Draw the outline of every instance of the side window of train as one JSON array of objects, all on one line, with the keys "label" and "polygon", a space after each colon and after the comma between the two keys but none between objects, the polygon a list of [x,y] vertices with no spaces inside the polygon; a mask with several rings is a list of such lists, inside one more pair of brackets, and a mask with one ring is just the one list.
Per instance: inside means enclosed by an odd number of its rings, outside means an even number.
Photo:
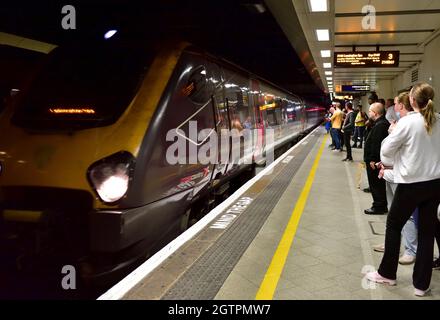
[{"label": "side window of train", "polygon": [[210,61],[208,64],[208,81],[210,82],[213,89],[214,106],[215,110],[216,124],[218,130],[228,129],[228,119],[225,100],[224,93],[224,76],[221,68],[215,63]]},{"label": "side window of train", "polygon": [[263,108],[266,112],[266,118],[268,126],[278,126],[283,124],[283,106],[281,98],[277,94],[276,92],[272,93],[268,92],[264,92],[264,103]]},{"label": "side window of train", "polygon": [[288,99],[287,103],[287,107],[286,112],[287,110],[287,116],[288,122],[293,122],[297,120],[297,114],[299,102],[295,100],[292,100]]},{"label": "side window of train", "polygon": [[249,81],[245,78],[232,73],[233,72],[226,71],[226,82],[224,86],[225,88],[225,99],[228,105],[231,129],[236,129],[241,132],[244,129],[252,129],[254,120],[252,110],[249,103],[249,90],[248,86]]},{"label": "side window of train", "polygon": [[[251,112],[255,118],[254,122],[256,128],[263,128],[264,126],[265,117],[264,112],[265,114],[264,107],[264,102],[263,95],[261,95],[258,91],[254,91],[250,90],[249,96],[251,101]],[[251,80],[255,83],[257,81],[253,80]]]},{"label": "side window of train", "polygon": [[210,88],[207,77],[206,70],[205,66],[199,66],[194,69],[191,73],[186,84],[183,90],[184,95],[185,95],[194,103],[198,105],[204,105],[210,98]]}]

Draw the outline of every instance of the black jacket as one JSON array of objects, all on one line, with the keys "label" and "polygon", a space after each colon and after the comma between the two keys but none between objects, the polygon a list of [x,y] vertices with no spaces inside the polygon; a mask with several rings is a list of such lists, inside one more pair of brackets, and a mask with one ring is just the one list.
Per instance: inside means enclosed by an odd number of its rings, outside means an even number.
[{"label": "black jacket", "polygon": [[346,118],[343,125],[343,129],[344,133],[351,134],[353,134],[355,126],[355,119],[357,114],[355,112],[351,112]]},{"label": "black jacket", "polygon": [[385,115],[376,120],[367,137],[365,142],[364,149],[364,160],[368,165],[371,161],[378,162],[380,161],[380,150],[382,141],[388,136],[388,130],[390,123],[385,119]]}]

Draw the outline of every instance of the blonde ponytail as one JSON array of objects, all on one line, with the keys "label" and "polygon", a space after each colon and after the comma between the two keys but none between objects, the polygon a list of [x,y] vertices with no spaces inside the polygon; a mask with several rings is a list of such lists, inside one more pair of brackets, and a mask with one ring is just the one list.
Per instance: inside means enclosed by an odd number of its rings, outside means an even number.
[{"label": "blonde ponytail", "polygon": [[430,98],[425,108],[421,109],[420,112],[423,116],[425,121],[425,127],[428,133],[429,134],[433,133],[432,132],[433,125],[435,124],[436,120],[433,101]]},{"label": "blonde ponytail", "polygon": [[410,93],[415,100],[420,110],[421,115],[424,117],[425,123],[425,127],[428,134],[432,134],[432,129],[437,119],[435,114],[433,101],[434,95],[434,90],[429,84],[425,83],[421,83],[416,85],[412,88],[411,93]]}]

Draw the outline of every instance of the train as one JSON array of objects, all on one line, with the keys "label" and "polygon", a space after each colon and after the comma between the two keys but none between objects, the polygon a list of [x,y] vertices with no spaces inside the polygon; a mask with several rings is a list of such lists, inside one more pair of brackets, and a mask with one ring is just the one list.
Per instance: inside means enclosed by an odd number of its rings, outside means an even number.
[{"label": "train", "polygon": [[[324,121],[325,108],[306,102],[301,98],[228,61],[186,42],[167,42],[138,46],[115,36],[86,45],[68,45],[55,48],[38,67],[32,78],[14,99],[10,101],[0,116],[0,256],[10,252],[21,267],[28,261],[36,265],[51,256],[76,267],[84,279],[98,279],[126,268],[135,262],[146,258],[175,236],[188,228],[232,192],[240,179],[253,173],[257,165],[263,165],[267,159],[269,130],[273,133],[270,148],[278,152],[292,146],[300,137]],[[214,147],[221,142],[210,138],[222,131],[233,129],[242,132],[249,129],[254,136],[250,161],[242,161],[244,140],[241,133],[238,161],[219,156],[224,151],[231,153],[232,146],[220,147],[222,152],[208,151],[208,157],[217,161],[204,161],[189,159],[209,144]],[[178,156],[174,147],[178,138],[186,144]],[[195,123],[197,127],[195,139],[190,137]]]}]

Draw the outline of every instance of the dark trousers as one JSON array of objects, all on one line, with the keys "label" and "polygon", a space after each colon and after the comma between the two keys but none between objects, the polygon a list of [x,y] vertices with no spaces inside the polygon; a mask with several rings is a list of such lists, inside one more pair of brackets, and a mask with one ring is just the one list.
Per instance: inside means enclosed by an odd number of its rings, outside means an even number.
[{"label": "dark trousers", "polygon": [[379,170],[371,168],[369,163],[366,163],[366,167],[368,180],[373,200],[372,208],[381,211],[387,211],[386,187],[385,179],[378,179]]},{"label": "dark trousers", "polygon": [[437,211],[440,201],[440,179],[430,181],[408,184],[399,184],[396,189],[387,220],[385,242],[385,251],[378,272],[384,277],[391,279],[396,279],[396,275],[398,264],[401,234],[401,230],[415,209],[419,208],[418,241],[417,254],[413,274],[413,284],[415,288],[422,290],[428,289],[431,281],[435,229],[438,222],[437,215]]},{"label": "dark trousers", "polygon": [[340,143],[340,150],[343,150],[344,142],[344,136],[342,132],[342,130],[340,130],[338,131]]},{"label": "dark trousers", "polygon": [[363,143],[365,127],[363,126],[361,127],[355,127],[355,130],[353,138],[354,142],[354,145],[352,146],[357,146],[358,141],[360,143],[360,147],[362,147]]},{"label": "dark trousers", "polygon": [[352,133],[350,132],[344,132],[344,143],[347,149],[347,154],[346,158],[352,160],[353,160],[352,155],[351,141],[351,137]]}]

